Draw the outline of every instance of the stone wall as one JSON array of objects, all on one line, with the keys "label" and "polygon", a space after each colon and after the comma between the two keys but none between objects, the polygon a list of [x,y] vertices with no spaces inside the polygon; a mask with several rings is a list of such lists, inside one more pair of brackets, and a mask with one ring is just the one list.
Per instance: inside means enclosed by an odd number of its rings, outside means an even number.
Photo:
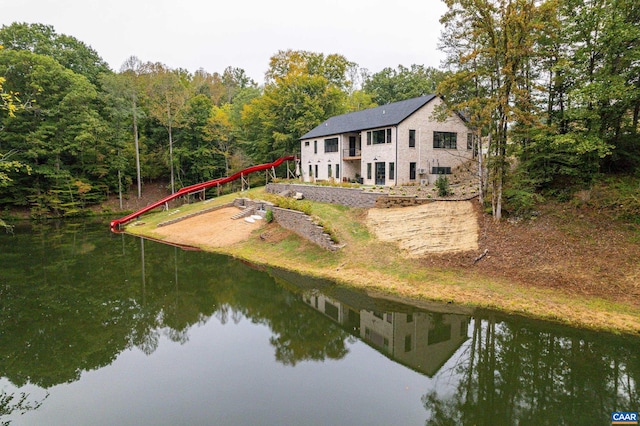
[{"label": "stone wall", "polygon": [[287,191],[303,194],[304,198],[314,201],[344,205],[349,207],[374,208],[377,199],[386,195],[376,192],[365,192],[359,188],[347,188],[326,186],[297,184],[269,183],[266,188],[266,192],[277,194]]},{"label": "stone wall", "polygon": [[334,251],[341,247],[334,244],[329,235],[325,233],[323,227],[314,223],[312,218],[302,212],[276,207],[272,207],[275,221],[284,228],[292,231],[304,238],[330,251]]},{"label": "stone wall", "polygon": [[272,210],[274,219],[279,225],[324,248],[331,251],[334,251],[341,247],[331,241],[331,237],[325,233],[323,227],[314,223],[312,218],[302,212],[276,207],[271,203],[260,200],[253,200],[245,198],[239,198],[234,201],[234,206],[242,208],[255,208],[255,213],[264,217],[267,210]]}]

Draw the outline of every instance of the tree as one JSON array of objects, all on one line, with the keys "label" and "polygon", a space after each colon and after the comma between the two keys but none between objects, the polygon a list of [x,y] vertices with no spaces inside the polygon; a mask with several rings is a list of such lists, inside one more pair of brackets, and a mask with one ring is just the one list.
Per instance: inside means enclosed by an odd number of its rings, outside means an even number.
[{"label": "tree", "polygon": [[125,108],[132,121],[131,125],[134,144],[136,170],[137,190],[138,198],[142,197],[142,184],[140,152],[139,134],[138,123],[141,113],[139,105],[139,99],[142,91],[140,79],[140,74],[142,71],[142,62],[136,57],[131,55],[122,66],[118,75],[103,79],[104,91],[116,98],[125,102],[121,106],[120,110],[124,112]]},{"label": "tree", "polygon": [[14,181],[10,186],[3,188],[0,197],[5,202],[16,205],[32,204],[34,213],[47,212],[70,214],[77,211],[91,194],[98,196],[96,183],[102,176],[109,159],[104,153],[103,135],[105,124],[98,110],[96,89],[86,78],[63,67],[53,59],[26,51],[4,50],[0,53],[0,75],[5,76],[8,91],[19,93],[26,99],[37,99],[29,108],[15,112],[13,117],[3,117],[3,133],[1,150],[13,153],[13,159],[32,168],[33,176],[28,179],[20,174],[13,176]]},{"label": "tree", "polygon": [[266,75],[268,80],[263,95],[244,106],[242,114],[242,123],[246,133],[244,137],[248,141],[245,146],[248,154],[257,162],[271,161],[280,156],[297,151],[299,137],[329,117],[346,112],[346,94],[344,89],[349,84],[347,71],[353,64],[340,55],[325,55],[302,51],[279,51],[271,58],[269,70]]},{"label": "tree", "polygon": [[206,133],[206,139],[212,142],[216,149],[216,153],[220,155],[224,158],[224,175],[228,176],[230,167],[229,163],[233,150],[234,139],[232,125],[230,117],[232,104],[226,104],[221,107],[213,107],[210,114],[205,131]]},{"label": "tree", "polygon": [[278,80],[278,84],[273,84],[266,87],[263,95],[255,99],[244,107],[242,117],[243,123],[247,129],[250,142],[245,148],[255,161],[260,162],[272,161],[281,156],[292,153],[298,150],[298,138],[329,117],[345,113],[345,93],[338,88],[332,85],[322,76],[299,75],[293,74]]},{"label": "tree", "polygon": [[166,130],[168,134],[170,177],[171,192],[175,193],[175,167],[173,155],[173,128],[179,126],[177,119],[179,112],[183,108],[188,97],[188,93],[186,88],[178,73],[165,67],[165,66],[159,63],[149,63],[144,66],[146,82],[148,105],[150,115],[160,123]]},{"label": "tree", "polygon": [[329,84],[343,90],[349,86],[348,74],[350,69],[356,64],[347,60],[344,56],[337,54],[331,54],[326,56],[321,53],[316,53],[307,51],[291,50],[279,51],[270,58],[270,62],[269,69],[266,73],[266,81],[267,85],[274,84],[278,84],[278,81],[288,76],[301,75],[321,76],[326,79]]},{"label": "tree", "polygon": [[379,105],[381,105],[435,93],[438,83],[442,80],[444,73],[434,68],[414,64],[409,68],[399,65],[397,70],[388,67],[379,72],[374,74],[366,79],[364,83],[364,91],[371,96],[372,101]]},{"label": "tree", "polygon": [[228,66],[224,71],[222,77],[222,82],[226,92],[226,96],[225,103],[231,103],[238,92],[244,89],[252,87],[258,87],[255,81],[246,75],[245,69]]},{"label": "tree", "polygon": [[112,73],[106,62],[90,47],[73,37],[62,34],[57,34],[53,26],[41,24],[14,23],[8,26],[3,25],[0,31],[0,45],[4,45],[7,50],[22,50],[51,57],[63,66],[78,74],[85,76],[92,84],[98,85],[100,73]]},{"label": "tree", "polygon": [[461,111],[467,115],[473,127],[488,135],[490,157],[489,168],[492,191],[492,208],[495,220],[500,220],[502,215],[503,187],[508,168],[507,155],[509,128],[519,122],[530,127],[534,122],[535,106],[531,103],[533,83],[528,72],[534,58],[533,48],[541,20],[541,9],[534,0],[446,0],[449,10],[440,21],[446,26],[442,36],[442,44],[448,56],[447,61],[453,72],[444,79],[438,88],[448,101],[447,106],[454,111]]},{"label": "tree", "polygon": [[176,152],[181,173],[181,177],[189,184],[206,181],[220,176],[221,160],[209,135],[209,124],[213,109],[219,108],[212,105],[212,101],[207,96],[200,94],[189,99],[180,115],[182,126],[176,138],[179,142]]}]

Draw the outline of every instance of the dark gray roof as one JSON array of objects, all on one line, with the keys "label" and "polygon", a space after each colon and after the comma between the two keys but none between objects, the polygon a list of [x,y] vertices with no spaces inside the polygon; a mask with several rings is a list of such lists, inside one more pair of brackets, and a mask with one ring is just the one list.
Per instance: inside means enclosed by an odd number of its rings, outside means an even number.
[{"label": "dark gray roof", "polygon": [[397,125],[427,103],[436,97],[436,95],[427,95],[420,97],[414,98],[381,106],[351,113],[332,117],[328,119],[301,137],[300,139],[307,139],[350,132],[355,132],[375,128],[391,126]]}]

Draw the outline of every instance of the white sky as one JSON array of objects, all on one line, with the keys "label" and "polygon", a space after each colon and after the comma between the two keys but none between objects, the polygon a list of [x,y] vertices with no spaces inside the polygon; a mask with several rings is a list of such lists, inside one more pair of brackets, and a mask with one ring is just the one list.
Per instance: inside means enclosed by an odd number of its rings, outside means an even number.
[{"label": "white sky", "polygon": [[320,0],[312,3],[298,0],[12,0],[0,0],[0,25],[8,25],[14,22],[52,24],[57,33],[70,35],[89,45],[116,71],[128,57],[134,55],[143,61],[161,62],[172,68],[184,68],[192,72],[200,68],[210,72],[221,72],[228,66],[243,68],[251,78],[262,85],[270,57],[279,50],[294,49],[327,54],[338,53],[374,74],[386,67],[408,66],[415,64],[438,67],[443,56],[437,49],[440,27],[439,18],[447,10],[442,0]]}]

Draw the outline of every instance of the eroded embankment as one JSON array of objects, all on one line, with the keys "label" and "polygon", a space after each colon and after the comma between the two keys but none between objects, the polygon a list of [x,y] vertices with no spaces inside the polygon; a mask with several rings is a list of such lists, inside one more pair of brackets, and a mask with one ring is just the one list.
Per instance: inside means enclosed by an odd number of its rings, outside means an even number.
[{"label": "eroded embankment", "polygon": [[394,209],[370,209],[367,218],[367,225],[377,238],[383,241],[396,243],[412,257],[421,256],[430,253],[446,253],[473,250],[478,250],[478,221],[471,201],[437,201],[431,203],[418,206]]}]

